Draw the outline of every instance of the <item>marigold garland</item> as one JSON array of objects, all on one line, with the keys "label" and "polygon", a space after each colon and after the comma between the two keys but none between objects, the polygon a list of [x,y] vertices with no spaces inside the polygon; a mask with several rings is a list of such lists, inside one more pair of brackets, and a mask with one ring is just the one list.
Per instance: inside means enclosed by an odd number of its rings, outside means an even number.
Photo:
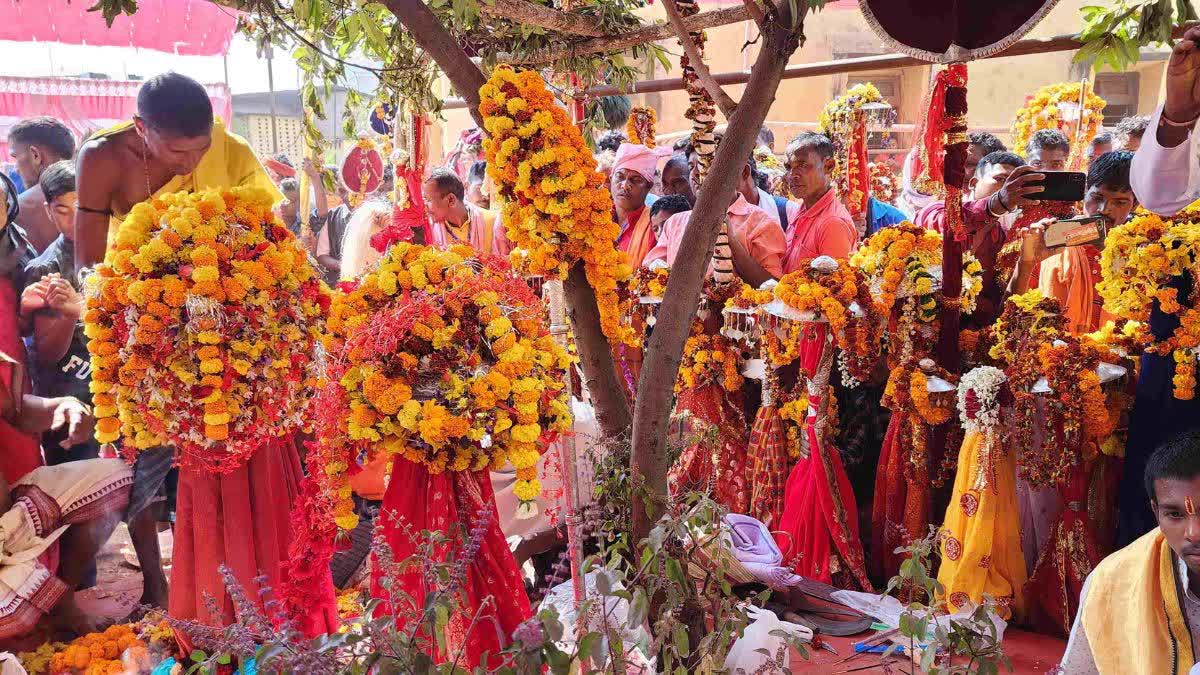
[{"label": "marigold garland", "polygon": [[621,321],[617,287],[631,272],[626,255],[614,248],[620,229],[611,216],[612,204],[604,175],[597,171],[595,159],[586,146],[580,132],[550,92],[541,76],[535,71],[516,72],[510,66],[498,66],[480,90],[480,110],[489,136],[484,142],[489,174],[503,203],[502,217],[507,235],[516,248],[512,255],[513,264],[525,274],[553,279],[564,278],[569,267],[582,260],[588,280],[596,294],[604,334],[612,341],[630,342],[632,329]]},{"label": "marigold garland", "polygon": [[222,474],[240,467],[269,437],[291,434],[302,425],[316,379],[315,346],[323,329],[329,294],[300,243],[272,213],[272,195],[256,187],[169,194],[136,205],[117,231],[115,244],[90,280],[84,331],[91,357],[97,440],[107,444],[124,437],[124,453],[131,459],[139,451],[162,445],[174,445],[179,466]]},{"label": "marigold garland", "polygon": [[[385,453],[423,464],[432,472],[500,469],[509,461],[517,471],[516,496],[529,503],[541,493],[536,467],[539,456],[558,434],[569,430],[572,419],[563,382],[572,358],[549,333],[545,307],[524,282],[495,259],[478,261],[469,247],[440,250],[402,242],[392,247],[374,270],[347,294],[336,297],[331,315],[331,384],[321,396],[323,413],[333,421],[333,444],[353,449],[346,461],[325,466],[327,475],[342,473],[358,460]],[[341,528],[353,527],[357,520],[343,510],[338,515]]]},{"label": "marigold garland", "polygon": [[[1102,279],[1096,290],[1103,297],[1107,311],[1120,318],[1138,323],[1126,334],[1148,353],[1171,356],[1175,363],[1174,396],[1185,401],[1195,395],[1195,363],[1200,345],[1200,309],[1192,298],[1179,298],[1176,278],[1194,273],[1200,252],[1200,209],[1186,209],[1169,220],[1152,213],[1140,212],[1130,221],[1108,232],[1101,258]],[[1157,341],[1145,326],[1156,303],[1162,313],[1178,315],[1179,325],[1167,339]]]},{"label": "marigold garland", "polygon": [[656,144],[656,130],[657,114],[653,108],[645,106],[634,106],[631,110],[627,123],[626,134],[629,143],[654,148]]},{"label": "marigold garland", "polygon": [[[1024,157],[1027,144],[1035,132],[1044,129],[1062,129],[1066,126],[1060,108],[1064,104],[1079,105],[1082,85],[1076,82],[1047,85],[1037,90],[1016,113],[1011,133],[1014,151]],[[1094,93],[1092,87],[1088,86],[1083,108],[1080,112],[1079,123],[1083,125],[1083,131],[1078,136],[1069,135],[1072,145],[1071,156],[1072,160],[1080,157],[1083,151],[1097,134],[1103,122],[1103,111],[1108,103]]]},{"label": "marigold garland", "polygon": [[720,385],[725,391],[732,392],[740,390],[743,380],[740,370],[740,355],[734,342],[720,334],[705,334],[701,322],[694,322],[692,333],[685,344],[683,355],[675,387],[676,393],[712,384]]},{"label": "marigold garland", "polygon": [[[860,381],[867,379],[878,358],[882,344],[882,331],[884,323],[877,314],[866,283],[860,271],[843,260],[833,269],[822,271],[813,268],[813,260],[803,260],[796,270],[784,276],[774,288],[774,294],[781,301],[798,312],[810,312],[824,317],[829,323],[843,357],[843,363],[849,375]],[[773,365],[777,367],[790,362],[798,354],[800,339],[800,321],[789,321],[788,343],[780,353],[772,341],[778,340],[773,331],[766,331],[768,350]],[[857,312],[850,309],[857,303]]]},{"label": "marigold garland", "polygon": [[889,165],[883,162],[870,162],[868,166],[872,196],[881,201],[893,205],[900,192],[901,185],[899,179]]},{"label": "marigold garland", "polygon": [[[938,316],[938,291],[930,268],[941,266],[941,235],[934,231],[916,226],[907,221],[879,231],[864,241],[850,257],[850,264],[860,269],[876,289],[873,294],[878,311],[882,314],[890,314],[899,296],[916,296],[919,321],[929,323]],[[963,282],[960,298],[963,313],[972,312],[982,288],[983,266],[968,251],[963,257]]]},{"label": "marigold garland", "polygon": [[120,657],[126,650],[139,647],[145,648],[145,644],[136,635],[131,625],[127,624],[113,625],[101,632],[89,633],[76,639],[64,646],[50,657],[49,668],[51,675],[69,674],[88,675],[118,675],[126,672]]}]

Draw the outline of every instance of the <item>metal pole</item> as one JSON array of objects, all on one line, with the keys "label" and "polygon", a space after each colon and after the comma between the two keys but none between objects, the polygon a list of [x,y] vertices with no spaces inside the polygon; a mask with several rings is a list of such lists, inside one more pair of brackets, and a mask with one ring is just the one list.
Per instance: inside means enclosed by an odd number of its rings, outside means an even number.
[{"label": "metal pole", "polygon": [[272,139],[272,154],[279,153],[278,137],[277,118],[275,92],[273,77],[273,48],[268,45],[266,49],[266,54],[269,94],[270,116]]}]

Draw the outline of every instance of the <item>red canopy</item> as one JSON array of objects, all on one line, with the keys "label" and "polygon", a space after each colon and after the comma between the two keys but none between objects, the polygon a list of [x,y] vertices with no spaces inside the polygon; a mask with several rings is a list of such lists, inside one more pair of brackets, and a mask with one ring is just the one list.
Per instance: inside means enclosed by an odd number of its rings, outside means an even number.
[{"label": "red canopy", "polygon": [[236,24],[237,12],[206,0],[139,0],[137,12],[132,16],[123,15],[116,18],[110,30],[100,12],[88,12],[91,0],[0,0],[0,40],[24,42],[52,42],[99,46],[135,47],[182,55],[210,56],[224,54],[228,49]]},{"label": "red canopy", "polygon": [[[7,143],[8,130],[20,120],[43,115],[58,118],[73,131],[78,140],[90,133],[131,119],[136,110],[136,98],[141,82],[109,80],[7,77],[0,76],[0,161],[8,158]],[[227,86],[223,83],[205,85],[216,114],[228,123],[231,117],[231,98]]]}]

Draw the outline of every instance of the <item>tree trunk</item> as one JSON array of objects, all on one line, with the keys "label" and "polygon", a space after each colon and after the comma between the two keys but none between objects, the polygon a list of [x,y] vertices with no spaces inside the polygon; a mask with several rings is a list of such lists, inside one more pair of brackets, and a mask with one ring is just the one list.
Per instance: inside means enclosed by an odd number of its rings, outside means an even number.
[{"label": "tree trunk", "polygon": [[609,343],[600,329],[599,311],[594,292],[586,278],[583,263],[576,263],[571,269],[564,283],[565,298],[570,309],[569,315],[586,387],[594,404],[599,425],[606,439],[618,438],[628,432],[631,424],[630,408],[625,389],[615,368]]},{"label": "tree trunk", "polygon": [[682,352],[700,296],[720,224],[734,195],[736,184],[752,150],[761,126],[773,102],[784,68],[799,44],[803,19],[802,14],[795,30],[780,26],[788,20],[778,18],[763,25],[764,44],[753,67],[751,77],[713,160],[672,268],[665,294],[643,363],[634,414],[631,466],[632,480],[646,492],[633,498],[633,541],[645,538],[667,504],[668,452],[666,438],[673,400],[673,392]]},{"label": "tree trunk", "polygon": [[477,125],[482,129],[483,121],[479,109],[479,90],[486,81],[484,74],[426,5],[424,0],[381,0],[384,4],[408,30],[416,42],[435,62],[446,75],[454,88],[467,104],[469,111]]}]

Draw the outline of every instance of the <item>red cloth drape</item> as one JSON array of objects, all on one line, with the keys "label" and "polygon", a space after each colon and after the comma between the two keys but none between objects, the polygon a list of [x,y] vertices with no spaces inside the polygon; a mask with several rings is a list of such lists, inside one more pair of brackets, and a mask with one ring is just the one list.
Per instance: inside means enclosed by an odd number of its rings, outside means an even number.
[{"label": "red cloth drape", "polygon": [[[457,666],[470,670],[481,665],[495,667],[499,662],[494,656],[509,640],[516,627],[531,616],[529,601],[514,558],[500,528],[497,510],[488,472],[446,472],[432,474],[422,465],[397,457],[394,461],[390,480],[383,499],[380,526],[395,561],[402,564],[418,554],[422,531],[443,532],[455,543],[436,552],[441,559],[464,563],[466,568],[462,578],[459,611],[452,615],[446,630],[447,654],[436,654],[438,662],[457,659]],[[418,563],[398,576],[399,589],[412,599],[402,606],[389,608],[401,628],[420,616],[428,589],[421,567]],[[477,550],[470,558],[464,557],[461,537],[480,522],[481,517],[489,519]],[[380,586],[377,568],[371,590],[375,597],[387,599],[387,591]],[[427,636],[434,645],[434,636]]]},{"label": "red cloth drape", "polygon": [[719,385],[710,384],[679,392],[676,404],[676,414],[688,413],[699,422],[698,426],[715,429],[716,439],[710,438],[708,429],[700,428],[693,431],[701,440],[688,445],[667,474],[672,495],[692,490],[709,493],[713,499],[734,513],[747,514],[749,505],[747,441],[741,391],[727,392]]},{"label": "red cloth drape", "polygon": [[[37,437],[21,432],[4,420],[0,420],[0,443],[3,443],[4,453],[0,467],[6,480],[11,484],[43,463],[41,454],[40,441]],[[21,364],[26,365],[26,354],[24,344],[18,329],[18,295],[12,281],[8,279],[0,279],[0,352]],[[23,370],[22,375],[24,392],[31,391],[28,370]]]},{"label": "red cloth drape", "polygon": [[1043,549],[1024,591],[1027,608],[1026,622],[1038,631],[1066,638],[1069,634],[1077,611],[1083,582],[1103,557],[1099,552],[1096,535],[1088,515],[1087,504],[1092,468],[1090,463],[1081,462],[1071,468],[1065,484],[1060,487],[1063,500],[1063,509],[1047,544]]},{"label": "red cloth drape", "polygon": [[[214,625],[226,625],[235,621],[234,609],[218,569],[221,564],[229,567],[249,598],[257,601],[259,586],[254,579],[265,574],[267,588],[281,589],[281,567],[288,557],[291,507],[298,494],[302,470],[294,440],[290,436],[273,439],[256,452],[244,466],[226,474],[180,470],[169,610],[172,618],[197,619]],[[315,607],[305,623],[315,633],[331,632],[338,626],[332,584],[329,579],[327,598]],[[216,599],[221,616],[210,616],[205,603],[206,594]]]},{"label": "red cloth drape", "polygon": [[[824,438],[832,430],[817,430],[825,425],[824,386],[809,386],[808,455],[797,462],[788,478],[784,494],[784,509],[776,537],[787,564],[791,565],[797,574],[820,581],[870,591],[858,525],[858,511],[853,492],[839,454]],[[806,327],[799,356],[801,369],[809,375],[827,381],[832,359],[832,344],[826,341],[828,326],[824,324],[811,324]]]},{"label": "red cloth drape", "polygon": [[784,509],[784,494],[787,478],[792,461],[788,451],[788,438],[778,408],[773,405],[763,405],[756,415],[747,452],[751,466],[749,514],[771,529],[779,523]]}]

